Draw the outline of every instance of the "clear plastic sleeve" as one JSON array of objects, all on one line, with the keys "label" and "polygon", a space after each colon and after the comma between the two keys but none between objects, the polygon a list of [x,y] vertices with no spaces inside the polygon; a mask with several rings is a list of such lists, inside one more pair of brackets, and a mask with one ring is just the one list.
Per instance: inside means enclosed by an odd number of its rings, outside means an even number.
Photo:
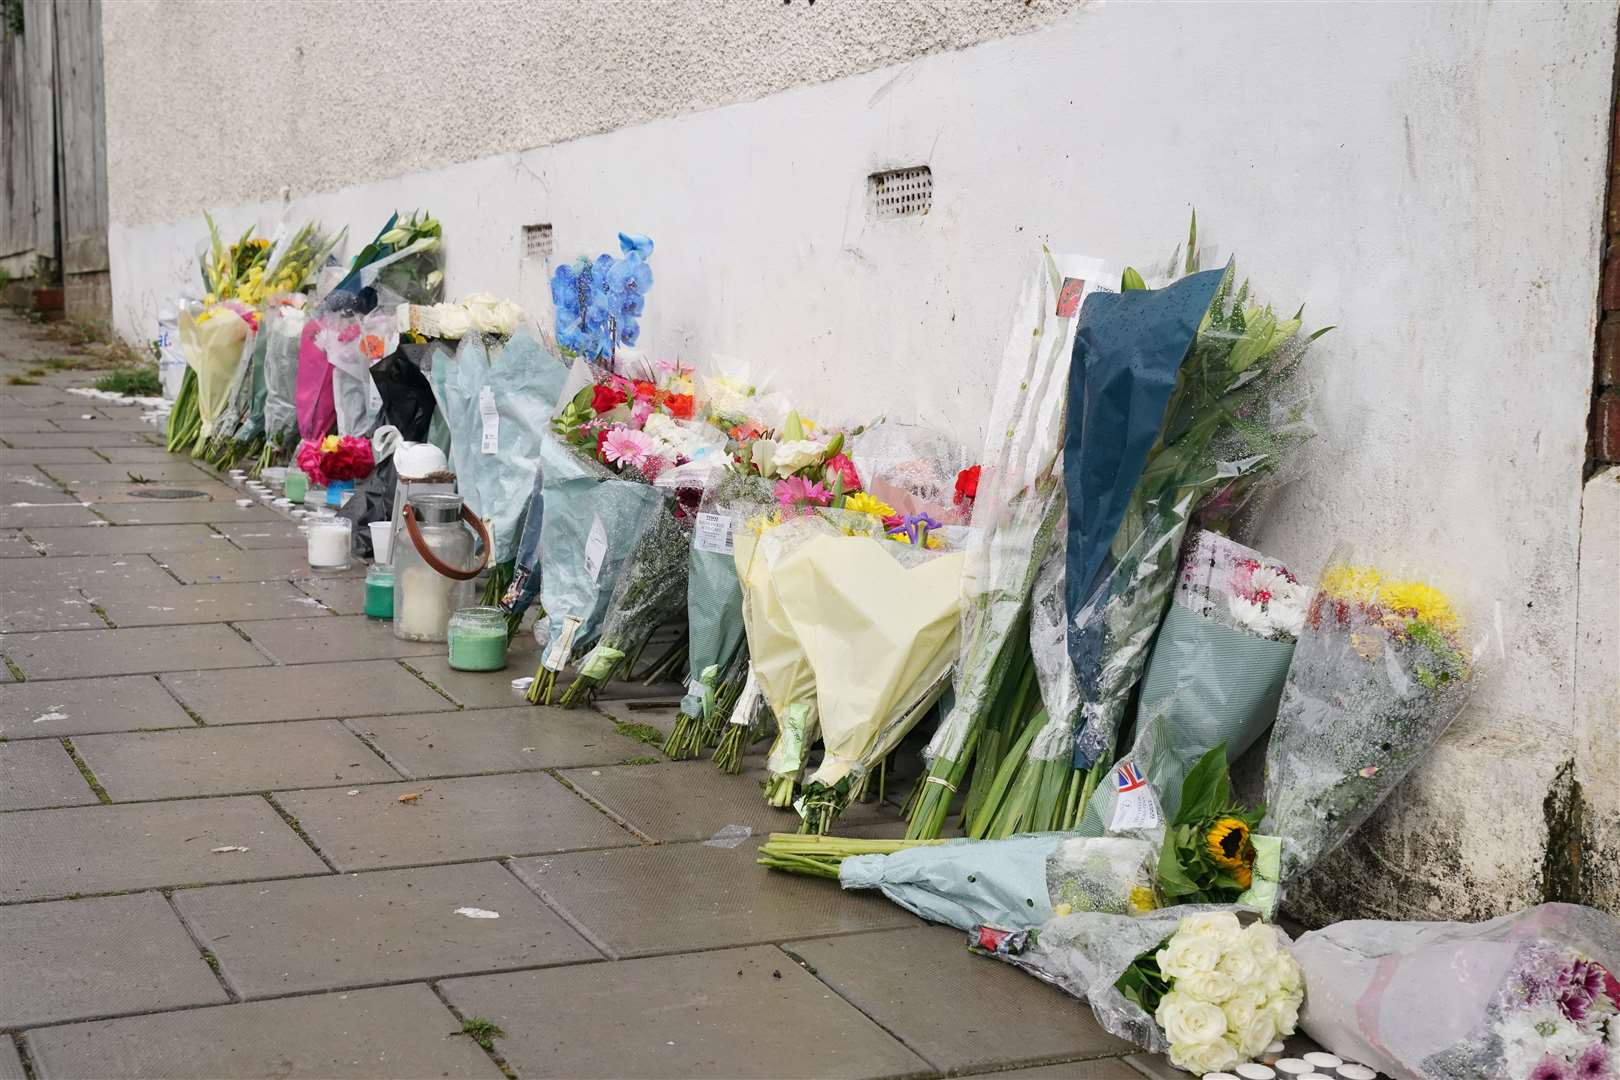
[{"label": "clear plastic sleeve", "polygon": [[196,374],[198,391],[198,409],[202,424],[201,434],[205,439],[215,434],[252,352],[255,332],[250,324],[231,308],[222,305],[199,312],[188,310],[181,315],[179,326],[180,342],[188,363]]},{"label": "clear plastic sleeve", "polygon": [[[598,687],[626,662],[631,661],[661,625],[683,615],[687,591],[687,573],[692,535],[691,518],[679,509],[675,499],[660,491],[663,496],[659,510],[647,518],[631,552],[619,574],[603,619],[600,639],[580,665],[580,678]],[[565,704],[572,704],[572,698],[565,696]]]},{"label": "clear plastic sleeve", "polygon": [[1524,1080],[1531,1077],[1599,1077],[1616,1075],[1620,1055],[1620,922],[1600,911],[1572,904],[1545,904],[1482,923],[1347,921],[1302,935],[1291,951],[1304,974],[1307,992],[1299,1023],[1304,1032],[1335,1054],[1364,1063],[1390,1076],[1416,1076],[1431,1080]]},{"label": "clear plastic sleeve", "polygon": [[289,305],[273,305],[266,315],[265,385],[266,393],[264,410],[266,437],[280,447],[289,448],[296,442],[298,434],[297,419],[297,390],[299,343],[308,316],[300,307]]},{"label": "clear plastic sleeve", "polygon": [[690,547],[686,604],[689,633],[689,674],[695,685],[682,701],[682,712],[694,718],[704,714],[706,696],[715,692],[726,669],[745,640],[742,587],[733,552],[735,535],[752,519],[769,512],[775,504],[769,483],[758,477],[727,470],[703,494],[695,524],[694,541]]},{"label": "clear plastic sleeve", "polygon": [[871,426],[849,440],[848,455],[854,463],[866,491],[906,515],[926,513],[945,524],[959,523],[964,516],[953,503],[956,475],[970,463],[961,445],[944,432],[918,425],[884,422]]}]

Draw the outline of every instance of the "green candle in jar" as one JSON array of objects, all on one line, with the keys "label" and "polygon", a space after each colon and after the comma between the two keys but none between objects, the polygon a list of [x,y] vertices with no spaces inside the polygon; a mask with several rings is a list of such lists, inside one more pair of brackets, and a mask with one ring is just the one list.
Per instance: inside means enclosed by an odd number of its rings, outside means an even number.
[{"label": "green candle in jar", "polygon": [[457,611],[450,621],[448,629],[448,658],[450,668],[465,671],[496,671],[505,667],[508,641],[506,614],[496,607],[473,607]]},{"label": "green candle in jar", "polygon": [[369,617],[377,619],[393,619],[393,609],[394,574],[391,568],[387,566],[373,565],[367,572],[364,589],[364,613]]}]

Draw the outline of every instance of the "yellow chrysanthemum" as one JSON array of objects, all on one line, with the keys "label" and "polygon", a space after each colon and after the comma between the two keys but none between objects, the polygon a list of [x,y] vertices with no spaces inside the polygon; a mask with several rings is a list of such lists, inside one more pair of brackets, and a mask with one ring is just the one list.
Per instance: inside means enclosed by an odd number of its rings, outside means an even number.
[{"label": "yellow chrysanthemum", "polygon": [[779,509],[768,514],[761,514],[749,520],[746,525],[756,534],[761,534],[768,529],[778,526],[782,523],[782,517]]},{"label": "yellow chrysanthemum", "polygon": [[1322,574],[1321,587],[1324,592],[1337,599],[1369,603],[1375,598],[1382,579],[1376,568],[1364,566],[1353,566],[1341,564],[1330,567]]},{"label": "yellow chrysanthemum", "polygon": [[1376,597],[1384,607],[1405,617],[1424,621],[1443,631],[1455,631],[1461,624],[1446,594],[1424,583],[1416,581],[1395,581],[1379,584]]},{"label": "yellow chrysanthemum", "polygon": [[1152,889],[1146,886],[1138,885],[1131,888],[1128,897],[1128,903],[1135,912],[1144,912],[1156,910],[1158,906],[1156,895]]},{"label": "yellow chrysanthemum", "polygon": [[891,516],[896,513],[894,508],[866,492],[859,492],[846,497],[843,508],[847,510],[862,513],[881,518]]},{"label": "yellow chrysanthemum", "polygon": [[1213,863],[1228,872],[1241,887],[1249,888],[1252,877],[1252,864],[1255,857],[1248,825],[1237,817],[1224,817],[1217,819],[1206,834],[1206,851]]},{"label": "yellow chrysanthemum", "polygon": [[335,435],[329,435],[322,441],[321,448],[323,452],[331,452],[337,450],[340,444],[339,436]]}]

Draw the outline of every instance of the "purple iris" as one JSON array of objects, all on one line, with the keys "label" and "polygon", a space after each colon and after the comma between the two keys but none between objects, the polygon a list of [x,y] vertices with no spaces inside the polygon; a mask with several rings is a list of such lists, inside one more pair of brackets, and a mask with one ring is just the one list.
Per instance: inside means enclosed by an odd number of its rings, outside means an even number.
[{"label": "purple iris", "polygon": [[927,514],[902,515],[898,521],[887,529],[888,535],[904,535],[912,546],[921,546],[925,544],[928,531],[942,527],[942,523]]}]

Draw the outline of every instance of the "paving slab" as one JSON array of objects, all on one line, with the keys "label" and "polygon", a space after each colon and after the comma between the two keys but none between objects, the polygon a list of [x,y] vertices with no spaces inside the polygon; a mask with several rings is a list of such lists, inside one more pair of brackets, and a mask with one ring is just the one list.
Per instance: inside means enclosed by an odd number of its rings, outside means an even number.
[{"label": "paving slab", "polygon": [[209,725],[227,725],[251,722],[346,717],[358,711],[421,713],[456,710],[454,705],[390,659],[230,670],[169,673],[160,677],[162,683]]},{"label": "paving slab", "polygon": [[[761,784],[768,776],[762,760],[755,758],[737,775],[724,774],[704,759],[646,765],[571,769],[560,774],[566,781],[643,834],[657,841],[705,840],[727,826],[745,825],[755,834],[797,830],[801,820],[794,810],[771,807],[762,797]],[[839,824],[850,826],[876,822],[885,817],[899,819],[896,810],[876,803],[855,803],[846,810]]]},{"label": "paving slab", "polygon": [[75,502],[44,505],[17,505],[0,502],[0,526],[25,529],[33,527],[101,526],[107,524],[88,508]]},{"label": "paving slab", "polygon": [[61,484],[54,480],[35,463],[0,465],[0,484],[12,484],[39,489],[60,490]]},{"label": "paving slab", "polygon": [[755,836],[731,848],[696,843],[573,853],[516,860],[511,867],[527,882],[615,958],[920,925],[917,919],[879,895],[843,892],[835,882],[767,871],[756,864],[757,850],[765,838]]},{"label": "paving slab", "polygon": [[27,506],[76,504],[81,501],[77,495],[67,493],[42,477],[38,479],[10,479],[0,480],[0,505]]},{"label": "paving slab", "polygon": [[39,1078],[119,1077],[123,1080],[343,1080],[388,1076],[438,1077],[501,1080],[501,1070],[469,1039],[459,1035],[460,1023],[426,985],[416,984],[261,1002],[251,1002],[47,1028],[28,1033],[30,1049]]},{"label": "paving slab", "polygon": [[[997,1080],[1141,1080],[1141,1075],[1125,1061],[1117,1058],[1106,1058],[1046,1065],[965,1075],[993,1077]],[[1192,1074],[1181,1073],[1181,1080],[1185,1080]]]},{"label": "paving slab", "polygon": [[45,807],[95,804],[100,802],[62,744],[54,739],[0,743],[0,811]]},{"label": "paving slab", "polygon": [[248,507],[239,507],[233,502],[174,500],[147,500],[143,502],[109,503],[98,505],[97,512],[115,525],[211,524],[218,522],[245,525],[251,523],[274,523],[285,521],[271,509],[258,503]]},{"label": "paving slab", "polygon": [[0,1039],[0,1080],[28,1080],[27,1076],[14,1043],[7,1039]]},{"label": "paving slab", "polygon": [[134,581],[155,589],[174,582],[148,555],[132,555],[127,557],[94,556],[48,558],[6,567],[6,573],[0,577],[0,595],[60,588],[72,589],[89,586],[101,580]]},{"label": "paving slab", "polygon": [[217,482],[214,475],[186,461],[171,461],[133,464],[55,464],[43,466],[43,471],[56,480],[69,486],[90,483],[132,484],[140,482],[131,477],[140,477],[156,486],[185,486],[195,482]]},{"label": "paving slab", "polygon": [[[0,596],[0,634],[64,630],[104,629],[108,625],[93,609],[91,602],[79,593],[62,586],[51,589],[16,591],[5,589]],[[9,571],[16,563],[16,559],[5,563],[5,571]]]},{"label": "paving slab", "polygon": [[[218,956],[224,977],[242,997],[251,999],[287,993],[596,960],[599,953],[497,863],[477,863],[188,890],[174,894],[177,906],[201,941]],[[498,919],[457,914],[458,907],[498,913]]]},{"label": "paving slab", "polygon": [[447,649],[444,643],[406,641],[395,637],[389,623],[360,616],[322,615],[301,620],[247,621],[236,623],[259,647],[285,664],[313,663],[323,661],[374,659],[443,653]]},{"label": "paving slab", "polygon": [[0,995],[0,1028],[223,1002],[229,1000],[168,903],[160,893],[132,895],[0,907],[0,970],[6,971],[6,993]]},{"label": "paving slab", "polygon": [[[816,976],[943,1072],[969,1072],[993,1066],[1104,1057],[1132,1052],[1134,1045],[1109,1035],[1079,1001],[1003,962],[968,952],[965,934],[946,926],[920,926],[903,930],[790,943],[783,948],[806,961]],[[975,1002],[972,1010],[941,1009],[938,996],[917,993],[918,987],[950,987],[955,1000]]]},{"label": "paving slab", "polygon": [[569,711],[526,705],[512,708],[362,717],[349,721],[349,726],[377,747],[397,769],[414,778],[539,769],[577,765],[614,763],[658,753],[655,749],[618,734],[609,722],[588,710]]},{"label": "paving slab", "polygon": [[88,735],[75,740],[75,748],[113,800],[159,799],[359,783],[399,779],[397,774],[336,720],[312,720],[230,727]]},{"label": "paving slab", "polygon": [[496,1047],[521,1076],[575,1078],[771,1078],[812,1074],[818,1077],[887,1077],[929,1073],[927,1064],[851,1006],[831,993],[777,948],[755,947],[554,970],[448,980],[440,986],[459,1011],[491,1020],[507,1032]]},{"label": "paving slab", "polygon": [[172,461],[190,461],[185,455],[170,454],[162,445],[133,445],[123,446],[97,445],[96,452],[102,457],[115,464],[167,462]]},{"label": "paving slab", "polygon": [[[277,793],[276,801],[293,816],[337,869],[345,871],[633,845],[639,840],[547,774],[531,773]],[[407,793],[419,796],[412,802],[398,801]]]},{"label": "paving slab", "polygon": [[7,444],[17,449],[104,446],[153,446],[148,436],[140,432],[97,431],[93,432],[25,433],[7,433],[2,436]]},{"label": "paving slab", "polygon": [[12,434],[50,432],[66,430],[44,417],[30,416],[15,410],[0,418],[0,437]]},{"label": "paving slab", "polygon": [[93,413],[91,419],[85,419],[83,414],[70,417],[60,417],[53,421],[57,428],[62,431],[98,433],[103,432],[131,432],[154,433],[158,430],[154,425],[141,419],[138,414],[133,416],[125,415],[121,416],[105,413]]},{"label": "paving slab", "polygon": [[28,679],[77,678],[102,675],[148,673],[174,670],[262,666],[270,661],[225,625],[167,626],[0,635],[0,650],[21,668]]},{"label": "paving slab", "polygon": [[73,736],[96,732],[133,730],[140,728],[190,727],[195,725],[179,705],[152,676],[124,676],[24,683],[0,687],[0,735],[14,741],[27,738]]},{"label": "paving slab", "polygon": [[[34,448],[22,449],[0,448],[0,465],[33,464],[101,464],[104,460],[88,447],[65,447],[61,448]],[[3,437],[4,423],[0,423],[0,437]]]},{"label": "paving slab", "polygon": [[31,527],[28,534],[52,556],[80,556],[138,554],[206,549],[228,543],[205,524],[171,524],[167,525],[113,526],[101,528],[66,527],[54,528]]},{"label": "paving slab", "polygon": [[319,601],[336,614],[349,615],[364,614],[363,580],[352,576],[329,577],[325,576],[309,576],[296,578],[292,583],[302,592]]},{"label": "paving slab", "polygon": [[[204,479],[140,484],[129,482],[85,482],[72,485],[72,497],[81,502],[100,506],[126,502],[143,503],[161,501],[208,502],[221,506],[234,506],[234,501],[241,493],[227,485]],[[140,465],[121,466],[133,471],[144,467]],[[162,492],[180,492],[182,495],[158,494]]]},{"label": "paving slab", "polygon": [[211,527],[228,538],[234,546],[247,550],[257,550],[281,548],[295,548],[301,551],[307,551],[307,537],[298,524],[289,522],[285,519],[234,521],[227,519],[213,521]]},{"label": "paving slab", "polygon": [[42,555],[19,529],[4,529],[0,534],[0,558],[38,558]]},{"label": "paving slab", "polygon": [[528,703],[522,691],[513,690],[511,683],[516,678],[532,675],[538,665],[538,648],[531,633],[520,633],[509,646],[507,668],[494,672],[463,672],[450,668],[446,654],[409,657],[404,663],[458,702],[470,708],[498,708]]},{"label": "paving slab", "polygon": [[307,618],[327,615],[316,601],[300,592],[289,583],[277,581],[188,585],[170,584],[160,591],[140,590],[111,587],[96,592],[95,597],[113,623],[120,627],[265,619]]},{"label": "paving slab", "polygon": [[[121,806],[105,805],[0,814],[0,851],[6,852],[6,873],[0,876],[0,900],[26,900],[114,891],[323,873],[329,870],[262,797],[243,796]],[[210,849],[222,846],[246,846],[246,852],[215,853]]]},{"label": "paving slab", "polygon": [[[309,567],[305,550],[281,549],[247,552],[222,543],[220,549],[156,555],[157,561],[185,583],[198,583],[272,580],[321,576]],[[346,580],[363,579],[364,568],[333,577]]]}]

